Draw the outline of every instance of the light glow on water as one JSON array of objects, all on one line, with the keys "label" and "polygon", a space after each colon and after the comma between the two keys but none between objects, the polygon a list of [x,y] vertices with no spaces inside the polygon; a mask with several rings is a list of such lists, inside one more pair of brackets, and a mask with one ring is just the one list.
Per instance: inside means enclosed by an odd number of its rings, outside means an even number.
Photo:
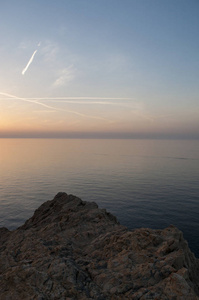
[{"label": "light glow on water", "polygon": [[182,230],[192,250],[199,257],[198,244],[199,228],[198,224],[199,200],[199,141],[143,140],[113,140],[39,139],[0,139],[0,156],[1,170],[0,193],[0,225],[13,229],[23,224],[26,219],[32,216],[35,209],[45,201],[53,198],[57,192],[64,191],[70,194],[74,194],[84,200],[97,202],[101,208],[105,208],[116,216],[121,223],[131,228],[140,227],[163,228],[171,224],[175,225]]}]

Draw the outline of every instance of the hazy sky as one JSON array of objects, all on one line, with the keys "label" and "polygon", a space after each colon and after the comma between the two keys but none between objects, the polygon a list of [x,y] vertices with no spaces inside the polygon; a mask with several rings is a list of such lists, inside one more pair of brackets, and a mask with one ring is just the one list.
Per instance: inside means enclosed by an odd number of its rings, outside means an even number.
[{"label": "hazy sky", "polygon": [[64,136],[115,137],[146,137],[199,138],[199,0],[39,0],[7,0],[1,2],[0,21],[0,137],[11,136],[35,136],[60,137]]}]

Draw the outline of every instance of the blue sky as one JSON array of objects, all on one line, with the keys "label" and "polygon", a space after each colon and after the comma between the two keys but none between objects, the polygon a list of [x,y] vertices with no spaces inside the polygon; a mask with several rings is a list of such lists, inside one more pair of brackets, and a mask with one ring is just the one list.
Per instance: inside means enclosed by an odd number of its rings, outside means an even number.
[{"label": "blue sky", "polygon": [[1,4],[0,59],[0,136],[37,136],[60,137],[64,136],[115,137],[146,137],[199,138],[199,2],[179,0],[97,0],[21,1],[12,1],[8,0]]}]

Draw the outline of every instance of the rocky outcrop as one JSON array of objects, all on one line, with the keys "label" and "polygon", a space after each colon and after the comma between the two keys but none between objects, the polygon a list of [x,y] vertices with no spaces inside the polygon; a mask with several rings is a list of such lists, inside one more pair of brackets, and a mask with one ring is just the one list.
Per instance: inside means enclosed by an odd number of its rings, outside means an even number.
[{"label": "rocky outcrop", "polygon": [[118,223],[114,216],[100,208],[94,203],[85,202],[74,196],[63,193],[58,193],[53,200],[45,202],[35,212],[33,216],[22,226],[12,232],[4,228],[0,228],[0,299],[18,300],[35,299],[39,300],[51,299],[55,300],[68,299],[96,299],[100,300],[109,299],[183,299],[190,300],[199,299],[199,262],[191,252],[181,232],[176,228],[171,226],[163,230],[139,229],[130,231]]}]

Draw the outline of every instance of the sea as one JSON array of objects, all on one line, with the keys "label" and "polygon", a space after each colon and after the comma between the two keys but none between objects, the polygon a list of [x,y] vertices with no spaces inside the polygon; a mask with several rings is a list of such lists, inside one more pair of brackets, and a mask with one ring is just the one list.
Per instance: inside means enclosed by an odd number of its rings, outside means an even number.
[{"label": "sea", "polygon": [[0,227],[5,227],[12,230],[23,224],[44,201],[51,200],[59,191],[75,195],[86,201],[95,201],[100,208],[104,208],[116,216],[120,223],[131,229],[142,227],[146,228],[161,229],[173,224],[181,230],[195,256],[199,258],[199,140],[193,140],[111,139],[0,139]]}]

